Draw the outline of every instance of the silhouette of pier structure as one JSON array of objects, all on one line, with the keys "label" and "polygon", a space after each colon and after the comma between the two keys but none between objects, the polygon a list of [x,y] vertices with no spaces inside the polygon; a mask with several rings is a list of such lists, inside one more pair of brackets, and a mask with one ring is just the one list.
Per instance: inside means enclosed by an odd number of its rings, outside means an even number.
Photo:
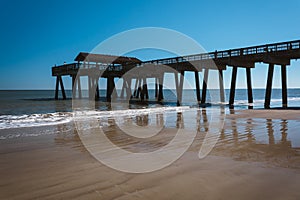
[{"label": "silhouette of pier structure", "polygon": [[[282,104],[282,108],[287,108],[288,103],[287,84],[287,73],[286,68],[291,64],[291,60],[300,58],[300,40],[285,42],[277,43],[220,51],[183,56],[168,58],[146,61],[142,61],[133,57],[117,56],[86,53],[80,52],[75,59],[75,63],[61,65],[52,67],[52,76],[56,76],[56,82],[55,99],[58,99],[59,85],[61,88],[62,98],[66,100],[66,96],[62,76],[68,76],[72,77],[72,84],[73,98],[82,98],[80,77],[84,76],[88,76],[88,84],[89,98],[99,99],[99,78],[107,78],[106,98],[109,100],[117,93],[113,93],[115,86],[114,78],[123,78],[123,86],[121,92],[121,98],[126,93],[127,97],[140,99],[142,101],[149,98],[147,82],[147,78],[155,78],[155,95],[157,102],[164,99],[163,91],[164,77],[164,73],[174,73],[174,79],[176,88],[177,100],[177,104],[181,105],[182,97],[184,76],[187,71],[194,72],[195,76],[196,94],[199,104],[206,104],[207,88],[207,84],[209,77],[209,71],[214,70],[218,70],[219,78],[220,101],[225,102],[223,78],[223,71],[232,66],[232,71],[229,102],[230,107],[234,106],[235,95],[237,75],[238,68],[245,68],[247,85],[249,109],[253,107],[253,100],[251,74],[251,69],[255,67],[255,63],[263,63],[268,64],[268,69],[264,108],[270,108],[273,78],[274,68],[278,64],[281,68]],[[143,73],[138,73],[126,77],[126,73],[136,68],[142,71],[145,66],[154,68],[151,72]],[[199,72],[203,72],[203,78],[202,87],[200,91]],[[136,80],[133,92],[131,86],[133,78]],[[161,70],[163,66],[168,66],[168,70]]]}]

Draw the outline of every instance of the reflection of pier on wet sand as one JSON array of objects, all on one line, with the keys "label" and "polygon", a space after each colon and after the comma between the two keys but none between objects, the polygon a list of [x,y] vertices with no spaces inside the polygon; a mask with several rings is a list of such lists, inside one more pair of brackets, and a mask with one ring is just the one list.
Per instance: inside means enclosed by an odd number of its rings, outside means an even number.
[{"label": "reflection of pier on wet sand", "polygon": [[[292,111],[288,114],[281,110],[274,110],[272,117],[265,118],[264,116],[269,114],[262,110],[248,111],[238,111],[230,110],[230,114],[226,114],[224,125],[216,129],[221,131],[216,137],[218,137],[218,141],[210,154],[232,157],[238,160],[268,162],[275,165],[295,167],[296,168],[300,167],[300,136],[297,131],[300,127],[300,122],[299,111]],[[113,116],[102,121],[103,128],[108,138],[117,145],[127,150],[134,152],[148,152],[154,151],[168,144],[176,134],[176,130],[181,129],[185,129],[198,132],[191,147],[194,152],[199,150],[207,133],[216,128],[209,125],[215,121],[209,109],[202,108],[189,111],[180,111],[173,113],[166,114],[162,113],[135,115],[137,116],[125,117],[124,123],[137,125],[143,127],[154,126],[163,128],[155,135],[148,138],[136,138],[125,133],[120,129]],[[58,128],[62,133],[66,129],[66,125],[59,125]],[[221,109],[219,114],[225,114],[225,110]],[[57,134],[57,141],[59,141],[60,136]],[[79,139],[75,130],[75,136]],[[63,139],[66,136],[62,135]]]},{"label": "reflection of pier on wet sand", "polygon": [[[135,116],[124,116],[123,124],[148,128],[152,126],[162,128],[157,134],[148,138],[138,138],[125,133],[122,129],[122,125],[116,122],[119,118],[110,117],[105,119],[100,120],[104,131],[109,140],[127,150],[134,152],[149,152],[154,151],[168,144],[174,137],[179,129],[185,129],[198,132],[191,147],[194,151],[199,151],[207,134],[212,131],[220,131],[210,137],[217,137],[218,141],[213,149],[212,154],[232,157],[239,160],[243,160],[275,162],[279,165],[290,165],[294,167],[300,167],[300,135],[296,133],[300,126],[299,119],[300,121],[299,112],[295,110],[287,113],[282,110],[272,110],[273,114],[271,117],[263,110],[236,111],[232,110],[224,117],[224,123],[219,127],[214,127],[216,119],[216,114],[212,114],[211,109],[200,108],[182,111],[166,113],[139,114]],[[226,113],[226,109],[214,110],[221,115]]]}]

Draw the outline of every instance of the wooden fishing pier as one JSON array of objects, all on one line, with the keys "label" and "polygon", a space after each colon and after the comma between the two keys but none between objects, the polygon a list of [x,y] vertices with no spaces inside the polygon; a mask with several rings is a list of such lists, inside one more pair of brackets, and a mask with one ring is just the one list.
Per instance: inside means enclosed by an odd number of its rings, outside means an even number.
[{"label": "wooden fishing pier", "polygon": [[[72,84],[73,98],[82,98],[80,77],[84,76],[88,77],[88,84],[89,98],[99,99],[99,78],[106,78],[107,82],[106,98],[109,100],[117,93],[113,93],[115,86],[114,78],[123,78],[123,86],[121,92],[121,97],[123,97],[125,92],[127,97],[139,99],[143,101],[149,98],[147,82],[147,78],[155,78],[155,96],[157,101],[161,101],[163,98],[164,73],[174,73],[174,79],[176,88],[177,100],[177,104],[180,105],[182,100],[183,84],[185,72],[189,71],[194,72],[195,76],[196,94],[199,104],[206,104],[207,84],[209,77],[209,71],[214,70],[218,70],[219,78],[220,101],[225,102],[223,79],[223,71],[228,67],[232,67],[231,83],[229,101],[229,106],[233,108],[234,104],[236,86],[237,72],[238,68],[245,68],[247,85],[249,109],[253,107],[253,100],[251,74],[251,69],[255,67],[255,63],[263,63],[268,64],[267,79],[264,108],[270,108],[274,68],[277,65],[281,67],[282,105],[283,108],[287,108],[288,104],[287,83],[287,74],[286,67],[290,65],[292,59],[300,59],[300,40],[277,43],[220,51],[154,60],[146,61],[142,61],[133,57],[117,56],[86,53],[79,53],[75,59],[76,62],[52,67],[52,76],[56,76],[56,82],[55,99],[58,99],[59,85],[61,88],[62,98],[66,100],[66,96],[62,76],[70,76],[72,79]],[[147,73],[135,73],[135,75],[126,75],[129,71],[137,68],[142,72],[147,67]],[[203,79],[201,91],[200,89],[199,72],[203,72]],[[133,79],[135,79],[135,85],[132,92],[131,84]],[[168,66],[162,70],[162,66]],[[150,66],[152,70],[149,72]]]}]

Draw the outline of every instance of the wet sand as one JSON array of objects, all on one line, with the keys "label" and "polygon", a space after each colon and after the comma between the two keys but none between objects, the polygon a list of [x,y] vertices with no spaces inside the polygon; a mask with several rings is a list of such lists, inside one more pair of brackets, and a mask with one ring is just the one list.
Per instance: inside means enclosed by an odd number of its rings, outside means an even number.
[{"label": "wet sand", "polygon": [[[82,144],[72,123],[57,126],[1,130],[2,134],[14,131],[18,133],[33,133],[51,129],[55,134],[46,134],[34,137],[23,137],[0,140],[0,199],[300,199],[300,147],[299,143],[300,133],[300,111],[268,110],[246,110],[235,112],[226,116],[225,124],[217,144],[211,153],[203,159],[198,159],[198,152],[203,141],[205,125],[205,116],[201,112],[201,124],[195,140],[187,152],[178,160],[164,169],[149,173],[141,174],[134,174],[119,172],[104,165],[92,157]],[[119,135],[119,131],[112,126],[105,129],[113,141],[119,144],[123,144],[125,149],[135,149],[140,147],[141,150],[158,148],[157,144],[164,145],[173,137],[174,128],[165,129],[164,133],[146,142],[140,143],[134,140],[126,141]],[[189,122],[186,118],[183,125],[187,126]]]}]

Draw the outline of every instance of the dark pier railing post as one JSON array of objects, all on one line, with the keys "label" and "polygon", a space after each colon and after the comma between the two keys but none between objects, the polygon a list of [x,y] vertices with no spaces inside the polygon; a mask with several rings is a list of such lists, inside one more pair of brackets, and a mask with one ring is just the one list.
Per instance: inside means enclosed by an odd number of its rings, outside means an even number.
[{"label": "dark pier railing post", "polygon": [[282,87],[282,104],[283,108],[287,108],[288,103],[287,100],[287,78],[286,69],[286,65],[281,65],[281,71]]},{"label": "dark pier railing post", "polygon": [[220,101],[221,103],[225,102],[224,86],[223,75],[223,70],[221,69],[219,69],[219,81],[220,95]]},{"label": "dark pier railing post", "polygon": [[209,72],[209,71],[208,67],[206,70],[205,68],[203,80],[202,92],[202,96],[201,103],[204,104],[206,103],[207,85]]},{"label": "dark pier railing post", "polygon": [[198,103],[201,101],[200,94],[200,88],[199,79],[199,75],[198,71],[193,72],[195,73],[195,78],[196,92],[197,99]]},{"label": "dark pier railing post", "polygon": [[274,64],[269,63],[271,64],[269,64],[268,75],[266,88],[265,99],[264,107],[266,108],[270,108],[271,95],[272,89],[273,76],[274,70]]},{"label": "dark pier railing post", "polygon": [[234,66],[232,70],[232,76],[231,83],[230,94],[229,105],[232,109],[234,105],[235,93],[236,86],[237,70],[238,68]]},{"label": "dark pier railing post", "polygon": [[248,108],[251,109],[253,108],[253,97],[252,90],[251,75],[251,68],[246,68],[247,85],[248,99]]}]

